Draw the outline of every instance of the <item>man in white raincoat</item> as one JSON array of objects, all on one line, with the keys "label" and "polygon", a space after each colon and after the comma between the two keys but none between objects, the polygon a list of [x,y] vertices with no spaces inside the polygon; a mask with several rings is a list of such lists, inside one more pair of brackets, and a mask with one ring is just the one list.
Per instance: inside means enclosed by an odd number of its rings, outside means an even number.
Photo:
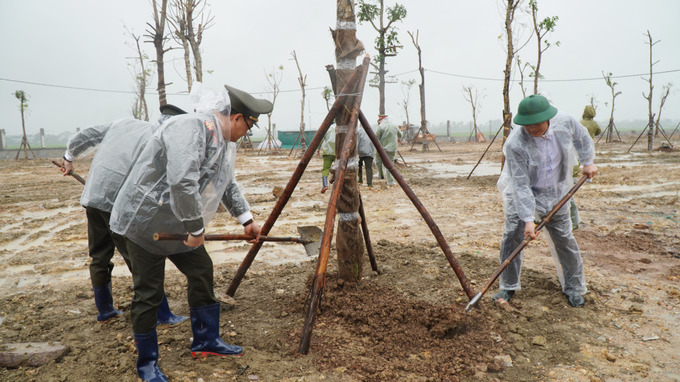
[{"label": "man in white raincoat", "polygon": [[[82,130],[70,138],[63,159],[61,169],[65,176],[73,172],[73,160],[93,148],[97,148],[80,201],[81,205],[85,207],[88,221],[88,247],[91,260],[89,267],[95,302],[98,312],[97,321],[104,322],[123,313],[113,307],[111,276],[114,265],[111,261],[116,248],[121,254],[130,270],[131,268],[129,258],[123,238],[111,232],[109,228],[109,220],[114,201],[133,163],[148,140],[166,119],[178,114],[186,114],[183,110],[172,105],[164,105],[160,107],[161,115],[156,124],[131,118],[125,118],[107,124],[92,126]],[[187,320],[187,317],[174,315],[170,310],[165,293],[158,312],[158,325],[173,326]]]},{"label": "man in white raincoat", "polygon": [[[397,125],[391,122],[390,118],[387,116],[380,116],[378,127],[376,134],[391,161],[394,162],[394,161],[398,147],[398,140],[401,138],[402,134]],[[384,178],[382,159],[377,154],[376,159],[376,165],[378,169],[379,178]],[[385,171],[386,181],[387,187],[396,184],[390,171]]]},{"label": "man in white raincoat", "polygon": [[[261,114],[271,112],[273,105],[269,101],[255,98],[243,91],[226,86],[219,94],[204,89],[198,96],[193,88],[191,97],[198,100],[195,113],[178,116],[167,121],[147,144],[133,167],[114,204],[111,219],[111,230],[125,237],[132,265],[135,292],[131,309],[134,336],[138,352],[137,369],[141,379],[149,381],[168,381],[158,365],[158,346],[155,315],[162,298],[165,258],[169,259],[187,277],[187,290],[193,338],[191,349],[193,357],[241,355],[243,348],[223,342],[219,334],[220,303],[215,298],[213,288],[213,264],[203,244],[205,228],[222,202],[230,213],[243,225],[245,233],[259,238],[260,228],[253,220],[249,207],[233,177],[237,140],[246,134]],[[153,234],[157,232],[188,232],[185,242],[153,241]]]},{"label": "man in white raincoat", "polygon": [[[594,144],[586,129],[571,116],[561,113],[541,95],[531,95],[520,102],[518,112],[513,121],[522,127],[513,130],[504,144],[505,164],[498,182],[498,188],[504,200],[505,220],[505,231],[501,242],[500,257],[501,264],[519,246],[525,237],[537,238],[535,220],[545,217],[573,186],[570,150],[574,149],[583,165],[582,172],[591,178],[597,173],[597,167],[594,163]],[[586,292],[583,264],[577,243],[573,236],[569,208],[561,208],[545,226],[549,236],[548,240],[562,288],[570,305],[576,307],[585,305],[583,296]],[[500,291],[492,298],[510,300],[516,291],[521,289],[520,276],[523,254],[520,254],[500,275]]]}]

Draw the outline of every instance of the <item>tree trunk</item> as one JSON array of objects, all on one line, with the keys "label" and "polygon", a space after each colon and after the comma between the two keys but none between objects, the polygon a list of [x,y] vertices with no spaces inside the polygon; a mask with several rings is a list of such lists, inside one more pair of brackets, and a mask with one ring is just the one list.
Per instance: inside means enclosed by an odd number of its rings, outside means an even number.
[{"label": "tree trunk", "polygon": [[151,1],[153,5],[155,26],[153,28],[153,32],[152,38],[156,53],[157,75],[158,82],[157,85],[157,89],[159,97],[159,104],[163,105],[167,104],[166,89],[164,74],[164,55],[165,51],[163,46],[164,42],[164,34],[167,11],[167,0],[162,0],[160,14],[158,10],[156,0]]},{"label": "tree trunk", "polygon": [[[505,26],[507,41],[507,51],[506,62],[504,72],[503,99],[504,103],[503,114],[503,135],[502,144],[503,146],[511,130],[511,124],[512,114],[510,110],[510,104],[509,91],[511,72],[512,61],[514,56],[514,51],[512,31],[512,24],[515,10],[517,6],[516,0],[507,0]],[[503,167],[505,157],[502,155],[501,166]]]},{"label": "tree trunk", "polygon": [[[345,176],[343,187],[337,204],[338,224],[336,243],[338,262],[338,273],[341,278],[355,283],[361,279],[364,259],[364,245],[360,228],[359,213],[360,200],[357,179],[356,166],[348,167]],[[337,31],[333,35],[336,47],[337,81],[337,89],[342,89],[356,66],[356,58],[364,48],[356,37],[356,20],[353,0],[337,0]],[[347,131],[350,118],[350,108],[345,107],[336,117],[336,154],[340,155]],[[350,151],[350,158],[358,158],[356,142]],[[383,104],[381,91],[381,105]],[[383,108],[380,113],[385,113]],[[362,49],[357,48],[361,45]],[[351,96],[348,100],[352,100]]]}]

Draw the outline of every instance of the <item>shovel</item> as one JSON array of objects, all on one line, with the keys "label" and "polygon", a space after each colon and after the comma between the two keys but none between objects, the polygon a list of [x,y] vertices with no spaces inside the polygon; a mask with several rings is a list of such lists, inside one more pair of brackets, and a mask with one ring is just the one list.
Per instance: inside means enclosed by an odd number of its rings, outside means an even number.
[{"label": "shovel", "polygon": [[[483,296],[500,275],[519,254],[523,249],[532,239],[529,237],[524,239],[524,240],[499,267],[481,291],[474,296],[466,306],[465,311],[468,312],[480,301]],[[540,231],[554,215],[575,193],[584,182],[588,179],[587,175],[583,175],[579,180],[548,214],[548,215],[544,217],[535,229],[536,234]]]},{"label": "shovel", "polygon": [[[319,228],[314,226],[297,227],[300,237],[286,237],[260,236],[259,241],[282,242],[296,242],[303,245],[308,256],[318,255],[323,231]],[[203,240],[211,241],[253,240],[255,236],[240,234],[205,234]],[[185,233],[154,233],[153,237],[155,241],[162,240],[186,240],[189,235]]]}]

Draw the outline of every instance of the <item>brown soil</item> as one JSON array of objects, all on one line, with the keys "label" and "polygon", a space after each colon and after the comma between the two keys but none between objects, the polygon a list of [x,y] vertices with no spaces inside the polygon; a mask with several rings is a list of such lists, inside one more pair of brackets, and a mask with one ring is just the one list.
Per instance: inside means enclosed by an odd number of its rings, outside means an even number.
[{"label": "brown soil", "polygon": [[[549,381],[680,381],[680,231],[679,222],[680,158],[677,151],[645,151],[640,147],[626,155],[630,143],[601,144],[597,146],[600,175],[582,187],[575,197],[584,223],[575,233],[584,257],[588,290],[585,308],[570,308],[561,292],[546,242],[540,238],[526,248],[522,290],[505,307],[491,303],[492,288],[472,313],[463,312],[468,299],[426,224],[399,187],[386,187],[384,180],[375,180],[375,188],[361,188],[380,274],[372,272],[367,262],[362,283],[354,285],[337,280],[335,260],[330,262],[320,310],[315,321],[309,355],[297,354],[305,316],[305,302],[317,263],[315,258],[300,257],[296,244],[267,244],[252,265],[231,303],[222,305],[221,334],[227,342],[244,346],[243,357],[194,360],[190,356],[191,326],[159,329],[161,368],[174,381],[262,380],[267,381]],[[3,182],[0,186],[0,339],[2,343],[59,341],[71,347],[67,356],[39,367],[0,368],[0,381],[135,381],[135,352],[129,315],[132,281],[120,256],[115,255],[114,300],[125,316],[98,325],[89,281],[85,213],[77,204],[82,187],[71,178],[63,178],[48,160],[0,161]],[[434,218],[475,291],[481,289],[495,269],[503,226],[502,202],[495,187],[497,175],[466,177],[487,144],[440,144],[443,151],[409,152],[407,145],[400,148],[409,165],[400,168],[407,182]],[[258,220],[262,223],[273,207],[275,188],[285,186],[298,161],[281,155],[240,152],[236,174]],[[292,237],[298,225],[323,225],[329,193],[319,194],[321,158],[315,157],[271,234]],[[222,295],[249,247],[242,243],[214,244],[208,248],[215,258],[216,291]],[[175,313],[188,315],[185,278],[170,266],[166,273],[166,292]],[[218,214],[208,231],[239,233],[239,225],[224,212]],[[500,145],[494,144],[481,165],[495,165],[500,160]],[[76,171],[86,176],[90,160],[76,162]],[[452,177],[455,167],[468,165],[462,176]]]}]

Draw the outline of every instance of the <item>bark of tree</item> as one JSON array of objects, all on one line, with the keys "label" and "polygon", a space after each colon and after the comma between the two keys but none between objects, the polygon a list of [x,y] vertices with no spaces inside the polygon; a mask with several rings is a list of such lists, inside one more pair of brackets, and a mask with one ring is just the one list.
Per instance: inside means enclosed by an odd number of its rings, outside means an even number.
[{"label": "bark of tree", "polygon": [[[204,31],[213,25],[214,17],[212,17],[209,11],[206,14],[206,8],[209,4],[203,0],[175,0],[173,3],[173,15],[172,22],[174,30],[173,34],[177,42],[181,44],[184,50],[184,59],[188,90],[190,90],[194,80],[202,83],[203,69],[202,56],[200,48]],[[190,73],[193,66],[194,74]],[[191,62],[191,56],[193,56],[193,65]]]},{"label": "bark of tree", "polygon": [[[417,50],[418,54],[419,71],[421,78],[421,82],[419,85],[420,104],[421,124],[421,129],[425,134],[429,133],[427,126],[426,110],[425,97],[425,70],[422,65],[422,51],[418,41],[419,33],[417,30],[415,38],[411,32],[408,32],[411,37],[413,43]],[[426,144],[426,138],[423,142],[423,144]]]},{"label": "bark of tree", "polygon": [[[502,144],[503,146],[511,130],[511,125],[512,113],[510,109],[510,98],[509,93],[512,63],[515,52],[514,51],[512,25],[516,8],[518,7],[521,0],[507,0],[505,22],[505,29],[507,41],[507,53],[504,74],[503,97],[504,104],[503,113],[503,135]],[[502,167],[504,163],[504,156],[502,156]]]},{"label": "bark of tree", "polygon": [[645,96],[643,92],[643,96],[648,102],[648,123],[647,128],[649,129],[647,133],[648,135],[648,150],[653,150],[654,128],[654,115],[652,111],[653,91],[653,65],[657,63],[653,61],[653,46],[659,41],[653,42],[651,35],[649,31],[647,31],[648,42],[649,48],[649,94]]},{"label": "bark of tree", "polygon": [[156,55],[157,75],[158,83],[157,88],[159,99],[159,104],[163,105],[167,104],[166,87],[164,76],[164,54],[170,49],[164,49],[165,35],[165,25],[167,17],[167,0],[161,0],[161,6],[159,11],[157,0],[152,0],[154,23],[155,24],[147,23],[148,27],[147,32],[155,48]]},{"label": "bark of tree", "polygon": [[[348,166],[345,176],[342,191],[337,204],[338,220],[338,226],[336,238],[336,245],[338,261],[338,274],[342,279],[352,282],[358,282],[362,275],[364,259],[364,245],[361,232],[359,218],[359,210],[360,200],[357,179],[356,166]],[[363,50],[363,46],[356,36],[356,19],[353,0],[337,0],[337,28],[332,34],[335,41],[337,89],[342,89],[356,66],[356,58]],[[336,118],[336,152],[338,156],[342,151],[342,146],[346,136],[350,117],[350,108],[345,106]],[[350,158],[358,158],[356,143],[350,150]],[[353,100],[350,96],[347,100]]]},{"label": "bark of tree", "polygon": [[301,152],[304,154],[306,147],[305,129],[304,116],[304,106],[306,95],[306,89],[305,91],[306,83],[306,75],[303,76],[295,51],[293,51],[292,55],[295,61],[297,69],[299,74],[298,81],[301,88],[301,109],[300,132],[300,140]]},{"label": "bark of tree", "polygon": [[140,73],[136,73],[136,88],[137,98],[133,112],[134,117],[145,121],[149,120],[148,106],[145,97],[146,87],[148,83],[146,67],[145,66],[144,54],[141,49],[140,42],[139,44],[140,37],[131,33],[131,35],[135,41],[137,52],[137,60],[139,61]]}]

